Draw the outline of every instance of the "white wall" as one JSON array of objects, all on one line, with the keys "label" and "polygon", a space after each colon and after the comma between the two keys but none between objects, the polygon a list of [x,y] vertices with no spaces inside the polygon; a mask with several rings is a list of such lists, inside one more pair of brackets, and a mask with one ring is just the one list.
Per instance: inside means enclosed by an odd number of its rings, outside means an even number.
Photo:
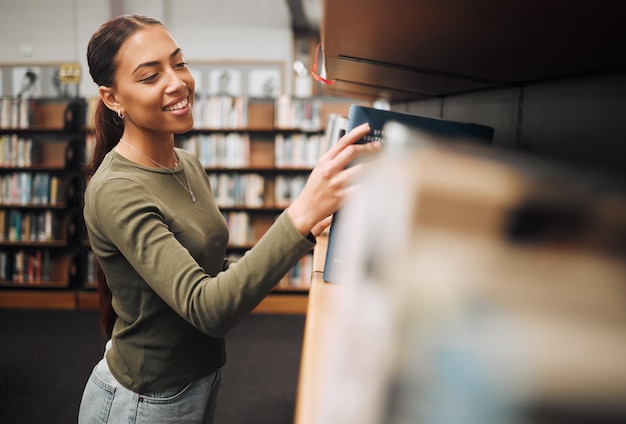
[{"label": "white wall", "polygon": [[285,0],[63,0],[0,0],[0,64],[13,63],[25,63],[30,64],[69,61],[80,61],[83,72],[80,88],[81,96],[96,95],[96,88],[89,77],[85,57],[86,47],[91,34],[116,11],[123,13],[142,13],[159,19],[168,27],[183,50],[188,61],[277,61],[285,63],[286,87],[291,87],[291,68],[293,48],[289,11]]}]

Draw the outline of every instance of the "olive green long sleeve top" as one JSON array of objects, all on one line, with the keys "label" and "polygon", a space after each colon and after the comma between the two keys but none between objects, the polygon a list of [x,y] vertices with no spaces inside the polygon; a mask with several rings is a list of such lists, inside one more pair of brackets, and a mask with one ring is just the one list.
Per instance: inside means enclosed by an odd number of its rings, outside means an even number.
[{"label": "olive green long sleeve top", "polygon": [[[193,154],[176,148],[179,164],[172,170],[142,167],[113,151],[108,154],[88,184],[85,194],[84,216],[91,247],[105,274],[113,296],[113,307],[118,316],[111,338],[112,346],[106,353],[107,362],[112,373],[122,385],[138,393],[157,391],[205,377],[224,365],[226,361],[224,335],[247,314],[251,312],[298,260],[313,247],[314,241],[298,232],[284,211],[257,244],[235,263],[226,266],[225,257],[229,234],[225,221],[215,202],[205,170]],[[187,189],[187,181],[196,198],[194,203]]]}]

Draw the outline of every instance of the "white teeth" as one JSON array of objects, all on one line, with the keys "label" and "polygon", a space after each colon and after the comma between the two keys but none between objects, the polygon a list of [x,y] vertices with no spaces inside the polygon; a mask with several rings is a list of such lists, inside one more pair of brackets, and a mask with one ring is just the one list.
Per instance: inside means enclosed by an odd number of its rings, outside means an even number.
[{"label": "white teeth", "polygon": [[163,108],[164,111],[173,111],[181,109],[187,106],[188,104],[188,99],[185,99],[180,102],[171,106]]}]

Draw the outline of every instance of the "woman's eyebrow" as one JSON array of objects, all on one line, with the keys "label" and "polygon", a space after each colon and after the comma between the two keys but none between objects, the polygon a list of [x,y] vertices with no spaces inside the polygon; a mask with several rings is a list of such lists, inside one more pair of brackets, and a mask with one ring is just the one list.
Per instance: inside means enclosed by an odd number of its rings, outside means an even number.
[{"label": "woman's eyebrow", "polygon": [[[133,70],[132,74],[136,73],[140,68],[145,67],[150,67],[155,66],[159,64],[159,61],[151,61],[149,62],[141,63]],[[174,57],[181,52],[181,48],[177,48],[175,51],[170,54],[170,59]]]}]

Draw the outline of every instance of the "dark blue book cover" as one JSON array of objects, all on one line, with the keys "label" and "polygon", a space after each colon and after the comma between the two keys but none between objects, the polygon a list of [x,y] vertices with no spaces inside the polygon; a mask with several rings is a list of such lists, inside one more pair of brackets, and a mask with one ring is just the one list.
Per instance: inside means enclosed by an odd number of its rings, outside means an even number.
[{"label": "dark blue book cover", "polygon": [[385,142],[385,136],[383,129],[386,123],[393,121],[431,133],[450,140],[460,140],[488,145],[492,143],[494,129],[488,126],[477,124],[460,122],[431,117],[378,109],[354,104],[350,107],[346,132],[368,121],[371,128],[371,133],[358,142],[363,143],[378,140]]},{"label": "dark blue book cover", "polygon": [[[386,123],[395,122],[417,129],[435,136],[440,140],[466,142],[487,145],[492,144],[494,131],[491,127],[479,124],[459,122],[424,116],[379,109],[353,104],[350,108],[346,129],[346,133],[364,123],[369,122],[371,132],[356,143],[365,143],[380,140],[383,144],[383,152],[385,148],[386,140],[384,130]],[[324,281],[331,283],[340,283],[338,276],[343,268],[349,266],[348,255],[339,251],[337,239],[337,229],[341,224],[342,218],[341,211],[336,211],[329,232],[325,266],[323,276]]]}]

